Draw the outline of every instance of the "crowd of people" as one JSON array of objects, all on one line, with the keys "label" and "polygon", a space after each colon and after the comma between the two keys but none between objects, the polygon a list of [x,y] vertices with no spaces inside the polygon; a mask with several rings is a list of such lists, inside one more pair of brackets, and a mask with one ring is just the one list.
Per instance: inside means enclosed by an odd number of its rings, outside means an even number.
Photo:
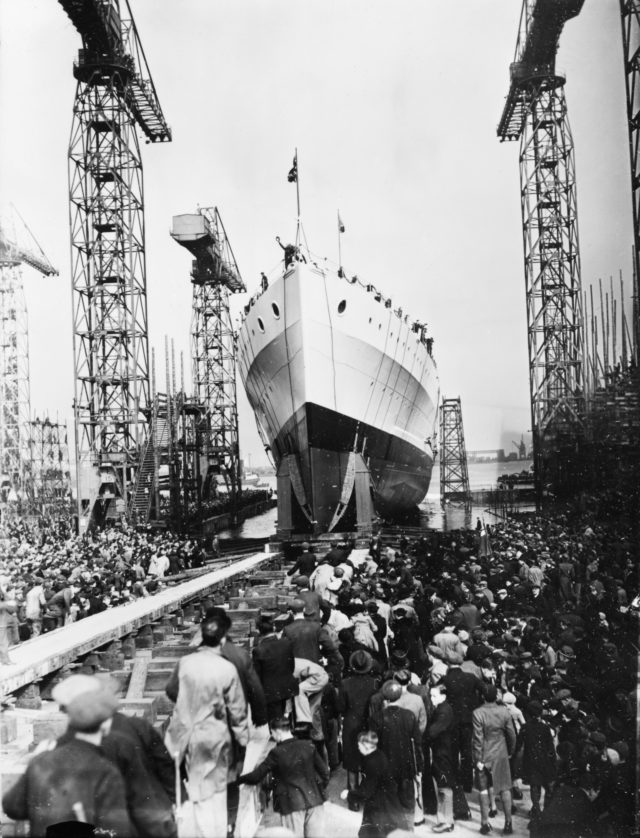
[{"label": "crowd of people", "polygon": [[204,564],[205,547],[195,539],[188,540],[164,531],[138,530],[117,526],[82,536],[74,536],[62,525],[44,528],[32,527],[21,521],[13,521],[0,528],[0,665],[10,663],[9,646],[115,606],[148,596],[162,589],[164,577]]},{"label": "crowd of people", "polygon": [[[180,658],[165,690],[175,708],[153,759],[149,759],[150,731],[115,730],[129,744],[113,741],[115,705],[107,687],[92,676],[59,698],[69,715],[70,731],[54,751],[33,757],[24,779],[4,795],[3,806],[10,816],[31,819],[33,835],[41,835],[42,815],[29,809],[40,775],[73,786],[79,803],[91,792],[79,787],[70,760],[55,757],[57,749],[104,745],[96,783],[113,787],[109,806],[91,805],[91,822],[125,836],[134,824],[139,835],[233,836],[241,786],[262,783],[289,836],[325,837],[324,804],[331,775],[344,768],[344,798],[350,810],[361,813],[360,838],[383,838],[398,829],[410,832],[426,820],[434,833],[453,832],[456,820],[471,820],[470,796],[479,802],[479,833],[485,835],[498,828],[498,802],[502,834],[513,834],[512,814],[528,815],[531,838],[623,838],[633,831],[635,807],[635,686],[639,616],[638,577],[630,527],[617,523],[598,524],[589,516],[549,518],[529,516],[486,527],[480,520],[475,531],[429,532],[410,541],[404,534],[392,543],[378,535],[364,551],[341,543],[319,557],[307,543],[288,570],[292,595],[280,609],[263,608],[250,651],[228,638],[232,620],[224,607],[204,602],[192,653]],[[146,771],[143,789],[152,784],[161,822],[145,823],[131,798],[131,776]],[[273,746],[264,760],[243,773],[245,751],[252,729],[268,724]],[[188,800],[177,827],[170,808],[175,797],[169,753],[175,755]],[[115,547],[93,544],[92,563],[117,561]],[[125,762],[127,747],[143,755]],[[153,554],[153,545],[143,540],[141,549]]]}]

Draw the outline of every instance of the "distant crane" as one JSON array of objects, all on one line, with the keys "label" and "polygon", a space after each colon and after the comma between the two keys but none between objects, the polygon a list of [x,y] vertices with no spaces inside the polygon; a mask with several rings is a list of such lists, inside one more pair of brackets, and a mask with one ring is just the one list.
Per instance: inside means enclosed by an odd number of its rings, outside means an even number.
[{"label": "distant crane", "polygon": [[136,128],[140,128],[149,142],[171,141],[171,134],[158,99],[128,2],[113,0],[58,0],[82,38],[82,46],[73,70],[77,85],[69,150],[72,271],[74,318],[76,456],[80,529],[86,528],[93,513],[99,519],[96,502],[101,495],[100,515],[112,514],[112,498],[118,514],[123,514],[136,476],[150,416],[149,367],[142,162]]},{"label": "distant crane", "polygon": [[0,480],[0,495],[2,502],[16,503],[26,501],[30,492],[30,423],[31,419],[29,365],[28,320],[22,277],[22,265],[29,266],[45,276],[57,276],[58,272],[52,265],[15,207],[11,206],[6,218],[0,221]]},{"label": "distant crane", "polygon": [[526,445],[522,436],[520,442],[512,441],[512,443],[518,451],[518,459],[522,460],[526,459]]},{"label": "distant crane", "polygon": [[569,126],[564,91],[565,78],[556,72],[555,61],[560,37],[565,23],[581,11],[584,0],[524,0],[514,62],[510,66],[510,87],[497,132],[501,140],[520,140],[520,170],[528,334],[530,392],[537,501],[541,502],[544,484],[560,480],[558,451],[569,447],[581,433],[584,408],[581,287],[573,142]]},{"label": "distant crane", "polygon": [[236,387],[236,337],[231,317],[229,299],[231,294],[240,293],[246,290],[217,208],[200,208],[197,213],[174,216],[170,235],[195,257],[192,263],[191,280],[193,287],[192,322],[192,359],[194,394],[195,400],[206,407],[208,426],[206,452],[208,464],[207,474],[203,476],[203,496],[215,494],[217,482],[222,481],[231,501],[235,504],[241,492],[241,463],[239,453]]}]

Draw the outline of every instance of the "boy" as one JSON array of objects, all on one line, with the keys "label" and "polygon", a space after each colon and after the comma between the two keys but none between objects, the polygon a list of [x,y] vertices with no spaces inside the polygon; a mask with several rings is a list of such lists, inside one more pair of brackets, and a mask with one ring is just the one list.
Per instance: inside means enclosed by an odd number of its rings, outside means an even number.
[{"label": "boy", "polygon": [[273,808],[280,814],[282,826],[290,830],[296,838],[326,838],[324,826],[324,811],[325,789],[329,781],[329,769],[310,740],[294,739],[288,717],[277,717],[270,722],[270,730],[277,745],[255,769],[239,777],[238,783],[257,784],[271,771],[275,782]]}]

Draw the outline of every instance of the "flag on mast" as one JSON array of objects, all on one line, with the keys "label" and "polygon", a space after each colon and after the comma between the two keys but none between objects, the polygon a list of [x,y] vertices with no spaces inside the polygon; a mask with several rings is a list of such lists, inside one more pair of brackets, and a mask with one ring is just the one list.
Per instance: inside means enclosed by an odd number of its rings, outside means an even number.
[{"label": "flag on mast", "polygon": [[293,182],[297,183],[298,178],[297,163],[297,151],[293,160],[293,165],[288,174],[288,182],[293,183]]},{"label": "flag on mast", "polygon": [[345,231],[345,227],[340,215],[339,211],[338,213],[338,228],[340,233],[344,233]]}]

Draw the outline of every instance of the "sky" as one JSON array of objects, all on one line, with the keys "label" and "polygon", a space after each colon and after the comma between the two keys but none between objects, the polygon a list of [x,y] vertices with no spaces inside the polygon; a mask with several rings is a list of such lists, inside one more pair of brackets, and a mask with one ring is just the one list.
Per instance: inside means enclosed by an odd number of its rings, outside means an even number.
[{"label": "sky", "polygon": [[[298,151],[302,221],[309,246],[316,255],[337,261],[337,210],[343,219],[342,259],[346,272],[374,285],[431,330],[443,396],[461,398],[467,448],[485,449],[507,444],[530,429],[525,298],[517,143],[500,144],[495,133],[508,87],[520,13],[519,0],[167,0],[129,0],[161,104],[173,132],[171,144],[142,145],[145,187],[149,339],[161,358],[166,334],[189,370],[190,256],[169,237],[171,216],[217,205],[248,291],[256,291],[261,271],[274,272],[282,255],[274,237],[293,240],[296,221],[295,186],[286,181],[296,147]],[[72,67],[81,39],[56,0],[0,0],[0,200],[14,202],[61,276],[47,279],[25,267],[23,273],[30,325],[31,400],[33,412],[72,422],[73,375],[67,155],[75,89]],[[586,0],[580,16],[566,24],[556,66],[567,75],[566,92],[575,151],[583,287],[622,270],[630,295],[632,228],[629,155],[618,0]],[[239,387],[240,454],[254,465],[267,464],[251,409]],[[239,312],[247,297],[236,297],[233,310]]]}]

